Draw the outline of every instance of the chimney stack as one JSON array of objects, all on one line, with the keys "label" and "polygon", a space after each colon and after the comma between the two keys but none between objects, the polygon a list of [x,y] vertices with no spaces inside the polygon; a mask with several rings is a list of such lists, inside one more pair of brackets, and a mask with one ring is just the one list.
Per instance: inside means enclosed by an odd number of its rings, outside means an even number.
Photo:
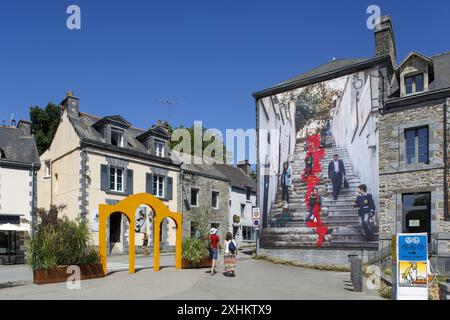
[{"label": "chimney stack", "polygon": [[79,116],[79,100],[78,98],[74,96],[72,91],[70,91],[66,94],[66,98],[61,102],[63,109],[67,109],[68,115],[74,117],[78,118]]},{"label": "chimney stack", "polygon": [[375,39],[375,56],[378,57],[383,56],[389,54],[391,58],[393,66],[396,67],[396,47],[394,34],[391,19],[389,16],[383,16],[377,24],[374,31]]},{"label": "chimney stack", "polygon": [[24,120],[20,120],[17,125],[17,127],[19,130],[21,134],[21,135],[26,137],[31,136],[31,122]]},{"label": "chimney stack", "polygon": [[250,176],[251,174],[251,168],[248,160],[242,160],[244,161],[239,161],[237,167],[241,169],[246,175]]}]

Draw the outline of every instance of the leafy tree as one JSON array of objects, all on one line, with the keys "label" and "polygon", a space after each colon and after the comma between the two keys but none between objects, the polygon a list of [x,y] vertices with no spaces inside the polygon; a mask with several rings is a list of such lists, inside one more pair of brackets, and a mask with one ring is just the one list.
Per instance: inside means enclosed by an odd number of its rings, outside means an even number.
[{"label": "leafy tree", "polygon": [[[194,125],[188,128],[181,125],[177,128],[172,128],[172,127],[167,121],[162,123],[168,128],[169,134],[171,137],[173,132],[173,131],[177,129],[186,129],[190,133],[191,151],[191,155],[194,155],[194,138],[195,132]],[[224,141],[220,141],[223,145],[223,161],[227,164],[227,160],[231,157],[231,152],[227,151]],[[170,140],[169,143],[170,148],[172,149],[178,144],[183,142],[183,139],[180,139],[180,141],[174,141]],[[213,142],[210,141],[202,141],[202,150],[204,151],[207,146],[211,143]],[[202,127],[202,138],[208,129],[204,127]],[[212,155],[215,156],[215,154]]]},{"label": "leafy tree", "polygon": [[34,134],[38,150],[40,155],[47,150],[51,143],[51,140],[58,126],[60,117],[61,109],[59,106],[52,103],[48,103],[45,109],[37,106],[30,108],[30,118],[32,125],[32,130]]}]

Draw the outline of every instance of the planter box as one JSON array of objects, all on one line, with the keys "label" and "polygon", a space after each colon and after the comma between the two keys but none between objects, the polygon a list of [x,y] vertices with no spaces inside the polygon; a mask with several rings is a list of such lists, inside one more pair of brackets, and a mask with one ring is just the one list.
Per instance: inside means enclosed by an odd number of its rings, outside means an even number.
[{"label": "planter box", "polygon": [[203,259],[194,267],[192,263],[192,262],[185,259],[182,259],[182,267],[183,269],[198,268],[211,268],[212,264],[212,262],[210,258],[208,257]]},{"label": "planter box", "polygon": [[[41,269],[33,271],[33,284],[45,284],[65,282],[74,273],[67,273],[67,267],[58,267],[53,269],[47,270]],[[101,264],[91,264],[87,265],[80,265],[80,280],[90,279],[104,277],[103,269]]]}]

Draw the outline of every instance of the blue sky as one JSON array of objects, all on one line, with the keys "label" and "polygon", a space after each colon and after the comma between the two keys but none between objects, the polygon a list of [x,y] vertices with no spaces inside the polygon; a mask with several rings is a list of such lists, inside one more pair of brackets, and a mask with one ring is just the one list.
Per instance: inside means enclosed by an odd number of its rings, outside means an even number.
[{"label": "blue sky", "polygon": [[[255,108],[251,93],[265,88],[334,58],[371,57],[374,53],[374,32],[366,28],[367,8],[370,4],[380,5],[383,14],[389,14],[393,19],[399,61],[414,49],[427,55],[450,51],[450,1],[430,1],[409,1],[406,7],[403,1],[357,1],[351,0],[329,1],[241,0],[213,1],[209,0],[179,1],[110,0],[0,1],[0,121],[8,120],[13,112],[16,119],[28,118],[29,107],[36,105],[44,106],[51,101],[59,104],[68,90],[72,90],[80,99],[80,110],[101,116],[119,114],[138,127],[146,128],[155,123],[157,119],[168,120],[169,114],[167,106],[156,101],[168,99],[177,102],[172,108],[172,123],[176,126],[182,124],[189,127],[195,120],[202,120],[206,127],[219,128],[255,128]],[[82,30],[70,32],[66,27],[66,9],[71,4],[79,5],[82,13]]]}]

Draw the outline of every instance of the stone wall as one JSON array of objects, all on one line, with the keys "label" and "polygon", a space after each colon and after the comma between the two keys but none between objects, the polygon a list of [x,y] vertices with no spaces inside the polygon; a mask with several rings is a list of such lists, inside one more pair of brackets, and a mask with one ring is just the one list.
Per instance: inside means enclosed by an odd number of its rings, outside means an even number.
[{"label": "stone wall", "polygon": [[[380,232],[380,239],[389,239],[391,235],[403,231],[403,219],[402,194],[420,192],[431,192],[431,236],[448,234],[450,230],[450,221],[444,221],[445,194],[444,189],[444,148],[443,103],[430,103],[426,105],[416,105],[404,110],[386,113],[381,116],[380,123],[380,210],[379,214]],[[427,125],[429,129],[429,164],[406,164],[405,129],[413,128]],[[442,248],[446,247],[448,253],[448,243],[438,244]]]},{"label": "stone wall", "polygon": [[[218,234],[222,239],[228,230],[228,220],[230,197],[230,184],[226,181],[193,173],[185,172],[182,183],[182,203],[183,225],[183,238],[191,236],[191,223],[193,215],[198,214],[203,210],[211,210],[211,218],[210,223],[220,223]],[[199,189],[198,206],[195,207],[190,205],[191,188],[195,188]],[[219,192],[219,208],[217,209],[212,208],[211,203],[211,191],[213,190]]]}]

